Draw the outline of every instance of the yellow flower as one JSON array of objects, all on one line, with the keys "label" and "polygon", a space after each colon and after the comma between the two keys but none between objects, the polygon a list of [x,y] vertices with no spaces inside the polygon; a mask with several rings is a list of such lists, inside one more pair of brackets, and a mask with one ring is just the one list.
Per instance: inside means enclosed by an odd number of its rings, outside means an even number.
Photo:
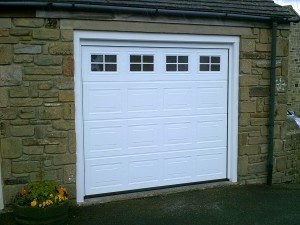
[{"label": "yellow flower", "polygon": [[41,204],[39,204],[40,209],[43,205]]},{"label": "yellow flower", "polygon": [[37,201],[35,200],[31,202],[31,207],[35,207],[37,205]]},{"label": "yellow flower", "polygon": [[50,197],[53,197],[53,194],[50,194]]}]

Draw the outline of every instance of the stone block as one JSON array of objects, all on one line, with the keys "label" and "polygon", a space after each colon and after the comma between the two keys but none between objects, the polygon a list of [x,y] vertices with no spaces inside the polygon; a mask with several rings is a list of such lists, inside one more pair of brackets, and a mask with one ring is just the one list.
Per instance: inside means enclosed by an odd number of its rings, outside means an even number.
[{"label": "stone block", "polygon": [[67,146],[63,144],[58,144],[60,145],[49,145],[45,146],[45,153],[50,154],[63,154],[67,152]]},{"label": "stone block", "polygon": [[251,118],[250,120],[250,124],[253,126],[267,126],[268,124],[268,118]]},{"label": "stone block", "polygon": [[31,98],[13,98],[10,100],[11,106],[19,107],[22,106],[38,106],[42,105],[43,101],[43,99]]},{"label": "stone block", "polygon": [[45,55],[37,55],[39,56],[35,56],[34,59],[35,64],[41,66],[49,66],[53,65],[54,66],[61,65],[62,63],[62,58],[61,56]]},{"label": "stone block", "polygon": [[0,18],[0,29],[7,29],[11,28],[12,25],[11,20],[10,18]]},{"label": "stone block", "polygon": [[74,121],[75,117],[75,104],[73,103],[66,103],[65,105],[64,103],[63,112],[63,118],[66,120],[73,119]]},{"label": "stone block", "polygon": [[260,147],[257,145],[251,145],[247,146],[243,145],[245,146],[240,146],[239,150],[239,154],[242,155],[255,155],[259,154],[260,151]]},{"label": "stone block", "polygon": [[54,43],[51,43],[49,46],[49,53],[53,55],[69,55],[73,53],[73,47],[72,43],[62,42],[58,42]]},{"label": "stone block", "polygon": [[18,45],[14,45],[14,52],[17,54],[40,54],[42,51],[42,49],[40,45],[21,44],[16,44]]},{"label": "stone block", "polygon": [[76,153],[76,135],[74,130],[72,130],[68,132],[68,144],[69,152],[72,153]]},{"label": "stone block", "polygon": [[30,29],[20,28],[12,28],[14,29],[10,29],[9,32],[11,35],[16,36],[27,36],[31,35],[32,31]]},{"label": "stone block", "polygon": [[7,107],[5,108],[1,108],[0,113],[0,120],[12,120],[16,119],[17,115],[17,109],[15,108]]},{"label": "stone block", "polygon": [[12,172],[18,174],[30,173],[31,172],[39,171],[40,165],[40,163],[35,161],[22,161],[18,162],[12,162]]},{"label": "stone block", "polygon": [[287,161],[286,157],[279,157],[281,158],[276,158],[275,163],[276,161],[276,168],[278,172],[281,172],[286,170],[287,168]]},{"label": "stone block", "polygon": [[0,44],[16,44],[20,41],[18,37],[9,36],[7,37],[0,37]]},{"label": "stone block", "polygon": [[53,160],[54,165],[64,165],[75,164],[76,162],[76,154],[65,154],[63,158],[61,155],[54,155]]},{"label": "stone block", "polygon": [[76,181],[76,165],[66,165],[64,168],[63,179],[64,183],[75,183]]},{"label": "stone block", "polygon": [[241,73],[248,74],[252,73],[251,72],[252,66],[252,60],[248,59],[242,59],[240,62],[240,69]]},{"label": "stone block", "polygon": [[248,113],[240,113],[239,116],[239,126],[246,126],[250,125],[250,114]]},{"label": "stone block", "polygon": [[74,76],[74,61],[73,57],[65,57],[63,61],[63,75],[66,76]]},{"label": "stone block", "polygon": [[10,65],[6,66],[0,66],[0,87],[3,86],[12,86],[21,85],[22,83],[22,68],[21,66],[13,65]]},{"label": "stone block", "polygon": [[9,31],[7,30],[0,30],[0,37],[5,37],[9,36]]},{"label": "stone block", "polygon": [[277,43],[277,56],[288,56],[289,54],[289,39],[278,38]]},{"label": "stone block", "polygon": [[[54,98],[58,97],[58,92],[55,90],[39,90],[38,95],[39,97],[44,98]],[[46,99],[45,100],[46,102]]]},{"label": "stone block", "polygon": [[13,22],[16,27],[28,27],[35,28],[42,27],[44,24],[44,19],[34,18],[16,18],[12,20],[14,21]]},{"label": "stone block", "polygon": [[59,30],[51,29],[37,29],[33,30],[33,37],[34,39],[47,40],[58,40],[60,36],[60,32]]},{"label": "stone block", "polygon": [[0,107],[8,107],[9,103],[8,92],[7,88],[0,88]]},{"label": "stone block", "polygon": [[33,56],[31,55],[25,55],[21,54],[19,55],[14,55],[14,62],[17,63],[28,63],[33,62]]},{"label": "stone block", "polygon": [[62,108],[60,107],[44,107],[39,109],[39,118],[43,120],[50,120],[61,119],[62,117]]},{"label": "stone block", "polygon": [[61,30],[61,39],[64,41],[73,41],[73,32],[74,34],[73,30]]},{"label": "stone block", "polygon": [[244,75],[240,76],[240,86],[254,86],[259,84],[259,80],[258,76],[250,75]]},{"label": "stone block", "polygon": [[267,170],[267,166],[265,162],[261,163],[256,163],[248,166],[248,170],[249,172],[254,174],[259,173],[265,173]]},{"label": "stone block", "polygon": [[43,154],[44,150],[44,146],[24,146],[23,149],[23,153],[29,155],[39,155]]},{"label": "stone block", "polygon": [[72,78],[70,77],[56,77],[54,78],[53,79],[55,88],[62,90],[74,90],[74,81],[72,76]]},{"label": "stone block", "polygon": [[249,145],[254,145],[267,144],[268,142],[268,138],[264,136],[260,136],[262,137],[250,137],[248,140]]},{"label": "stone block", "polygon": [[271,43],[271,30],[269,29],[261,29],[260,32],[260,43],[266,43],[264,44]]},{"label": "stone block", "polygon": [[26,137],[33,136],[34,134],[34,127],[29,125],[25,126],[11,126],[10,132],[12,136],[17,137]]},{"label": "stone block", "polygon": [[12,53],[12,49],[10,45],[4,45],[0,44],[0,51],[1,55],[0,60],[0,65],[7,65],[12,63],[13,56]]},{"label": "stone block", "polygon": [[54,129],[57,130],[67,131],[68,130],[73,130],[75,127],[74,121],[69,121],[71,120],[67,121],[63,120],[59,120],[57,121],[53,121],[53,123],[52,124]]},{"label": "stone block", "polygon": [[264,87],[260,86],[261,87],[250,87],[250,97],[265,97],[269,96],[269,89],[268,87]]},{"label": "stone block", "polygon": [[256,112],[256,102],[247,101],[244,101],[240,102],[240,112]]},{"label": "stone block", "polygon": [[62,90],[60,91],[59,92],[59,101],[62,102],[74,102],[74,91],[72,90]]},{"label": "stone block", "polygon": [[261,52],[270,52],[271,50],[271,44],[265,44],[257,43],[256,46],[256,51]]},{"label": "stone block", "polygon": [[242,156],[238,158],[238,173],[240,176],[244,176],[248,174],[248,157],[246,156]]},{"label": "stone block", "polygon": [[5,159],[12,159],[19,158],[22,154],[22,142],[20,138],[3,138],[5,139],[1,139],[1,145],[2,157]]},{"label": "stone block", "polygon": [[28,87],[12,87],[11,89],[10,87],[9,93],[10,97],[14,98],[15,97],[28,97],[29,95],[29,91]]},{"label": "stone block", "polygon": [[255,40],[251,39],[242,39],[241,42],[241,51],[244,52],[254,52],[255,50],[255,44],[256,44]]},{"label": "stone block", "polygon": [[43,82],[39,84],[38,87],[40,90],[49,90],[53,87],[53,83],[51,82]]},{"label": "stone block", "polygon": [[62,74],[62,68],[59,66],[35,66],[33,67],[25,67],[24,70],[24,74],[27,75],[58,75]]}]

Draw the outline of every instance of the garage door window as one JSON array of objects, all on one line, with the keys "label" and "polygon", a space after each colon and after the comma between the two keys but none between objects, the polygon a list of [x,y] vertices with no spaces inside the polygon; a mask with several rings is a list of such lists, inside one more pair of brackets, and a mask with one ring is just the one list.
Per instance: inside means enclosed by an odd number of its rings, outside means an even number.
[{"label": "garage door window", "polygon": [[188,56],[166,56],[166,71],[169,72],[187,72],[188,70]]},{"label": "garage door window", "polygon": [[130,71],[135,72],[142,72],[140,71],[147,72],[153,72],[154,70],[154,56],[152,55],[130,55]]},{"label": "garage door window", "polygon": [[199,66],[200,71],[220,71],[220,56],[200,56],[200,68]]},{"label": "garage door window", "polygon": [[96,54],[92,54],[91,57],[91,71],[96,72],[113,72],[117,71],[117,55]]}]

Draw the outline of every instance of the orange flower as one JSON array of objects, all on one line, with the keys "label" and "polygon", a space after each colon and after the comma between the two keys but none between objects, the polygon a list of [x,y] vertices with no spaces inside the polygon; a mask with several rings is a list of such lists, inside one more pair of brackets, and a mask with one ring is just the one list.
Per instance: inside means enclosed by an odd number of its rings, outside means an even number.
[{"label": "orange flower", "polygon": [[29,193],[28,192],[26,189],[22,189],[20,193],[21,195],[25,195]]},{"label": "orange flower", "polygon": [[61,195],[65,195],[66,191],[67,190],[63,188],[59,188],[58,191]]}]

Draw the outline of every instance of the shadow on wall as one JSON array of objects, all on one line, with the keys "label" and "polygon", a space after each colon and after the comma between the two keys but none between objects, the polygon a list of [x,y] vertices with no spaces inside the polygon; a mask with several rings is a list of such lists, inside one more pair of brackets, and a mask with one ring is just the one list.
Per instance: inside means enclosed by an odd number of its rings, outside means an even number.
[{"label": "shadow on wall", "polygon": [[296,113],[292,111],[288,111],[287,114],[287,148],[288,146],[287,150],[292,151],[296,151],[296,155],[295,153],[296,159],[296,182],[299,183],[300,183],[300,118]]}]

